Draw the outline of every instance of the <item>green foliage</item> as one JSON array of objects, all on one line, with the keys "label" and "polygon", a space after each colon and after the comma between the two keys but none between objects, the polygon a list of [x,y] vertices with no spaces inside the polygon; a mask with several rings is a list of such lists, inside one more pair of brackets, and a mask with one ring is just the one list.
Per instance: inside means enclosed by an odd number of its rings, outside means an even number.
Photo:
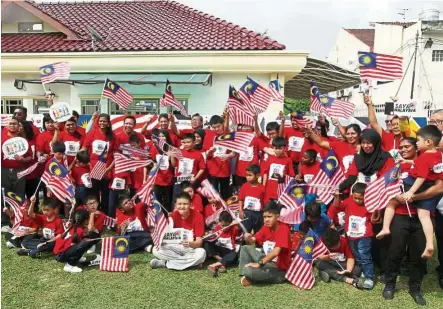
[{"label": "green foliage", "polygon": [[286,115],[292,111],[296,111],[307,112],[310,110],[310,99],[297,99],[285,98],[284,101],[284,112]]}]

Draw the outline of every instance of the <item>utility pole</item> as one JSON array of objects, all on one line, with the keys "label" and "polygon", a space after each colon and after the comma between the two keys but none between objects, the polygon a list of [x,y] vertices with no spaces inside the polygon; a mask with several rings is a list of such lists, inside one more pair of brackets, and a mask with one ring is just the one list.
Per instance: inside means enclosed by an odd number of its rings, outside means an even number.
[{"label": "utility pole", "polygon": [[418,48],[418,44],[419,32],[417,29],[416,38],[415,48],[414,57],[414,63],[412,79],[411,92],[410,98],[411,100],[413,99],[414,91],[415,78],[416,66],[416,61]]}]

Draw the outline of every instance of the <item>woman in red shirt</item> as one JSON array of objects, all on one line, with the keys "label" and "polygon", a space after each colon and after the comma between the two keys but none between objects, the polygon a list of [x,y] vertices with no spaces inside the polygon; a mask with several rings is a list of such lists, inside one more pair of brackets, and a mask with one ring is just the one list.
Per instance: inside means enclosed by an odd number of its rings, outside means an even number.
[{"label": "woman in red shirt", "polygon": [[81,150],[87,151],[90,156],[90,161],[91,171],[93,170],[105,148],[107,148],[106,167],[106,172],[102,179],[100,180],[93,179],[93,187],[96,189],[97,195],[100,201],[100,209],[109,216],[111,216],[108,209],[109,203],[109,182],[110,177],[109,173],[112,169],[114,165],[114,160],[113,155],[116,148],[116,138],[112,131],[110,117],[108,114],[99,114],[98,128],[88,133],[85,139]]},{"label": "woman in red shirt", "polygon": [[76,155],[80,150],[84,140],[84,136],[81,135],[77,130],[77,123],[74,116],[65,122],[64,127],[64,131],[59,132],[59,124],[57,123],[54,124],[55,129],[53,138],[52,143],[59,141],[64,142],[66,149],[65,155],[66,153],[67,160],[69,167],[71,167]]}]

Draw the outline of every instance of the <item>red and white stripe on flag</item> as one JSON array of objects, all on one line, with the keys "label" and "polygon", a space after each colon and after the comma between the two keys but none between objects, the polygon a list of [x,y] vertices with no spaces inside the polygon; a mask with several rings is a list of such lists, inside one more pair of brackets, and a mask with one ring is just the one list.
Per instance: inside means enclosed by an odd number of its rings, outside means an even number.
[{"label": "red and white stripe on flag", "polygon": [[126,90],[121,87],[119,87],[117,91],[115,93],[111,90],[105,87],[103,91],[103,97],[105,97],[110,99],[116,103],[121,107],[121,109],[125,110],[132,104],[133,96],[130,95]]},{"label": "red and white stripe on flag", "polygon": [[351,102],[346,101],[338,99],[334,99],[334,100],[330,107],[325,107],[327,106],[322,105],[317,96],[311,96],[311,102],[310,109],[316,112],[323,113],[332,118],[338,118],[349,119],[354,114],[355,105]]},{"label": "red and white stripe on flag", "polygon": [[19,179],[32,173],[38,166],[41,162],[37,162],[33,164],[33,165],[22,171],[17,173],[17,178]]},{"label": "red and white stripe on flag", "polygon": [[115,174],[121,173],[123,172],[132,170],[147,166],[148,165],[153,163],[153,161],[148,159],[149,160],[136,160],[129,158],[124,155],[120,153],[116,153],[114,154],[115,164]]},{"label": "red and white stripe on flag", "polygon": [[400,188],[399,181],[389,184],[387,187],[385,184],[385,178],[383,176],[369,184],[366,189],[365,196],[365,206],[370,213],[385,208],[391,199],[398,195],[402,193]]},{"label": "red and white stripe on flag", "polygon": [[152,226],[153,230],[151,234],[155,248],[159,248],[161,244],[163,237],[164,234],[168,226],[168,222],[165,217],[162,211],[158,214],[158,218],[157,222],[155,219],[155,215],[153,209],[153,207],[148,207],[147,216],[147,220],[148,226]]},{"label": "red and white stripe on flag", "polygon": [[271,94],[269,90],[264,87],[260,85],[258,85],[258,86],[252,95],[250,96],[252,105],[257,113],[257,114],[262,113],[266,111],[271,101]]},{"label": "red and white stripe on flag", "polygon": [[253,133],[236,131],[227,134],[218,136],[214,138],[214,145],[221,146],[233,151],[240,153],[244,153],[246,149],[247,149],[254,138],[255,135]]},{"label": "red and white stripe on flag", "polygon": [[186,110],[182,104],[176,100],[174,96],[170,93],[166,92],[161,100],[161,106],[165,107],[168,106],[172,106],[178,109],[183,116],[187,117],[189,116]]},{"label": "red and white stripe on flag", "polygon": [[58,199],[63,202],[69,201],[71,197],[70,197],[68,193],[68,189],[72,184],[68,178],[64,178],[51,175],[51,174],[46,171],[45,171],[42,176],[42,180],[46,185],[47,187],[57,198]]},{"label": "red and white stripe on flag", "polygon": [[16,229],[20,224],[23,217],[23,213],[20,208],[20,205],[13,199],[7,196],[4,197],[6,203],[10,205],[13,211],[14,215],[14,220],[13,224],[12,229]]},{"label": "red and white stripe on flag", "polygon": [[377,53],[375,54],[376,60],[376,67],[360,67],[360,77],[379,80],[392,80],[401,79],[403,76],[403,57]]},{"label": "red and white stripe on flag", "polygon": [[115,227],[117,222],[117,220],[113,218],[106,215],[105,215],[104,219],[104,223],[102,223],[106,226],[111,227]]},{"label": "red and white stripe on flag", "polygon": [[314,177],[309,184],[308,193],[316,193],[319,199],[323,201],[323,203],[328,204],[333,198],[333,193],[340,183],[345,180],[345,177],[343,171],[339,165],[337,169],[330,180],[327,175],[321,168]]},{"label": "red and white stripe on flag", "polygon": [[101,259],[100,264],[100,271],[117,272],[128,272],[129,268],[129,261],[128,257],[122,258],[115,258],[114,255],[115,239],[120,237],[105,237],[102,241]]},{"label": "red and white stripe on flag", "polygon": [[49,83],[57,79],[64,79],[69,78],[70,74],[70,66],[68,62],[57,62],[50,65],[45,66],[41,67],[41,71],[45,69],[45,67],[50,68],[51,70],[50,74],[45,74],[45,72],[41,72],[41,74],[40,78],[42,83]]},{"label": "red and white stripe on flag", "polygon": [[92,179],[101,180],[106,173],[106,163],[99,160],[100,161],[97,161],[90,173],[90,176]]},{"label": "red and white stripe on flag", "polygon": [[[134,128],[135,131],[140,132],[143,126],[147,123],[148,123],[147,129],[148,131],[153,129],[157,124],[158,126],[158,116],[159,115],[156,114],[152,115],[133,115],[136,119],[136,124]],[[114,115],[112,116],[111,117],[111,123],[113,131],[114,134],[117,135],[123,132],[124,124],[124,119],[125,119],[127,115]]]}]

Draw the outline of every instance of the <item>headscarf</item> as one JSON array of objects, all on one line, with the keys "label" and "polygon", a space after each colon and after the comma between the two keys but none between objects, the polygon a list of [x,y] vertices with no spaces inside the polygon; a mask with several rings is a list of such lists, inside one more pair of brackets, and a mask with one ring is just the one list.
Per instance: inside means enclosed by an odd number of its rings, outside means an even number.
[{"label": "headscarf", "polygon": [[389,153],[381,149],[381,138],[379,134],[375,130],[371,129],[367,129],[363,131],[361,137],[361,141],[366,140],[373,144],[375,150],[371,153],[365,153],[362,148],[359,153],[355,155],[355,159],[357,170],[362,173],[366,176],[370,176],[374,174],[382,168],[387,160],[392,156]]},{"label": "headscarf", "polygon": [[201,150],[202,149],[205,136],[205,130],[200,128],[198,129],[196,129],[195,132],[197,134],[201,137],[201,144],[196,145],[195,144],[194,149],[199,150]]}]

